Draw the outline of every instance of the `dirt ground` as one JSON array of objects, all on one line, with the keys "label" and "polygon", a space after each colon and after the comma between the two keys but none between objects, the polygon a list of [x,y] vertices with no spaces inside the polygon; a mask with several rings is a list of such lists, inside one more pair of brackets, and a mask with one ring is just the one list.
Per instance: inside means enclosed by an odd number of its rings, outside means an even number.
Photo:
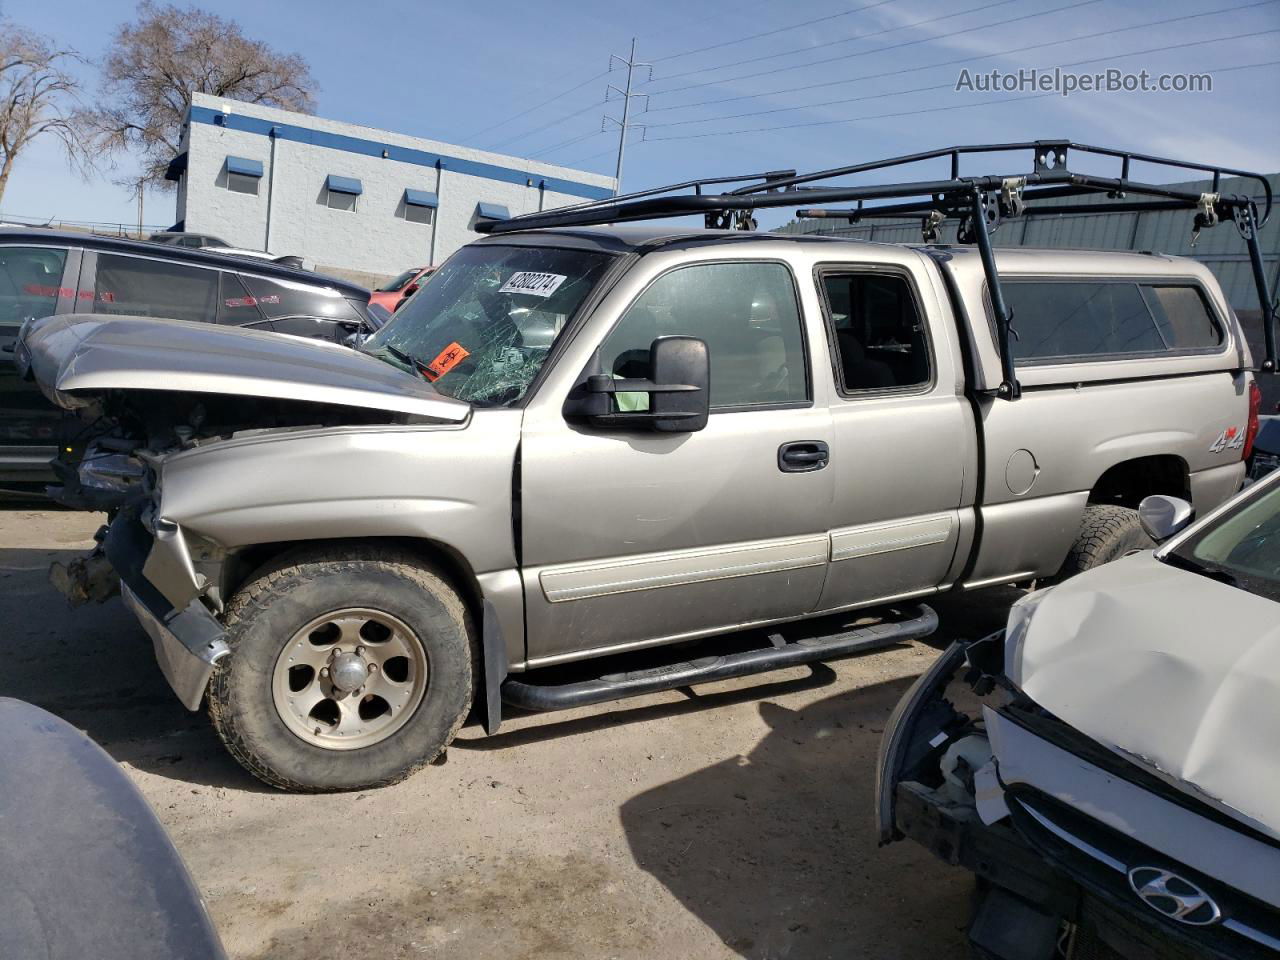
[{"label": "dirt ground", "polygon": [[1007,590],[938,602],[944,628],[929,644],[904,645],[855,659],[556,714],[511,717],[494,738],[469,725],[440,764],[393,788],[345,795],[291,796],[261,786],[224,753],[203,714],[188,713],[167,689],[145,637],[118,600],[72,612],[45,581],[48,564],[87,549],[101,517],[83,514],[0,510],[0,694],[34,701],[82,729],[125,767],[164,822],[201,888],[230,955],[235,958],[421,957],[516,958],[751,958],[755,960],[962,958],[971,879],[906,842],[878,850],[872,831],[872,792],[879,735],[894,703],[951,637],[975,636],[1001,625],[1011,594]]}]

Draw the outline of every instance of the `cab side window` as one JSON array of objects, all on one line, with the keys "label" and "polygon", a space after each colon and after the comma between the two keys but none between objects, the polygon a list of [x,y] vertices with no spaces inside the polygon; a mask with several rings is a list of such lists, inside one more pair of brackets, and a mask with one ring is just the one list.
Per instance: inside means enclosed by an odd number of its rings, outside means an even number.
[{"label": "cab side window", "polygon": [[93,313],[145,316],[214,323],[217,314],[220,278],[219,271],[146,258],[100,253],[97,259],[93,308]]},{"label": "cab side window", "polygon": [[872,273],[823,272],[820,277],[836,359],[836,371],[842,393],[877,389],[919,387],[931,381],[928,347],[921,317],[909,284],[904,276],[890,273]]},{"label": "cab side window", "polygon": [[[699,264],[675,269],[659,277],[635,300],[600,347],[601,369],[617,378],[647,378],[650,346],[657,337],[680,335],[697,337],[707,342],[710,367],[710,401],[712,409],[802,403],[810,399],[802,330],[794,283],[789,269],[781,264],[765,262]],[[647,397],[643,394],[618,394],[619,410],[632,410]]]}]

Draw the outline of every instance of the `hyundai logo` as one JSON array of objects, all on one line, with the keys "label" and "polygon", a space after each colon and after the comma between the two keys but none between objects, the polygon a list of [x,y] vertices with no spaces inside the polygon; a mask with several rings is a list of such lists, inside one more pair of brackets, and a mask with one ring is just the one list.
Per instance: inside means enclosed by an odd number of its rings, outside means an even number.
[{"label": "hyundai logo", "polygon": [[1145,904],[1164,916],[1184,924],[1199,926],[1213,924],[1221,919],[1221,912],[1215,901],[1196,885],[1169,870],[1151,866],[1138,866],[1129,870],[1128,877],[1131,888]]}]

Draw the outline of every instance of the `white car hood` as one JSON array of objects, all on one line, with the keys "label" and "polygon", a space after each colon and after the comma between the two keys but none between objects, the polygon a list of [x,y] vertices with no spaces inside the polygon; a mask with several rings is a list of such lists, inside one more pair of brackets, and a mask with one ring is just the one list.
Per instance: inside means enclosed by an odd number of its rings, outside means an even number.
[{"label": "white car hood", "polygon": [[357,351],[323,341],[204,323],[130,316],[62,315],[39,320],[25,329],[17,350],[19,369],[29,368],[43,391],[57,405],[72,409],[85,403],[72,394],[108,390],[143,390],[209,393],[289,399],[375,409],[460,423],[469,415],[470,405],[441,395],[424,380]]},{"label": "white car hood", "polygon": [[1020,649],[1006,658],[1006,675],[1032,700],[1087,736],[1158,773],[1179,788],[1280,839],[1280,663],[1280,604],[1212,579],[1168,565],[1147,552],[1116,561],[1054,587],[1033,613]]}]

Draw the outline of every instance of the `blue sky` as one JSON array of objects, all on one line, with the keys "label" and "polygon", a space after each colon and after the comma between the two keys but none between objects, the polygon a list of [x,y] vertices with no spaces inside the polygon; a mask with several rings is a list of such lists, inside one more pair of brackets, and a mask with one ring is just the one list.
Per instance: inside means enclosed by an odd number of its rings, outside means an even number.
[{"label": "blue sky", "polygon": [[[593,0],[451,2],[226,0],[208,7],[239,21],[246,33],[308,58],[319,84],[318,115],[611,173],[618,134],[598,132],[605,112],[618,115],[619,103],[603,104],[606,83],[623,84],[623,70],[604,76],[610,53],[625,53],[634,35],[639,58],[654,64],[637,75],[637,90],[651,95],[632,102],[638,124],[627,152],[624,188],[633,189],[699,176],[792,167],[816,169],[958,143],[1061,137],[1272,172],[1280,168],[1280,65],[1280,44],[1280,2],[1249,0],[810,0],[650,0],[644,4],[606,4]],[[1,206],[7,215],[132,222],[137,203],[106,176],[86,182],[67,170],[55,143],[45,141],[21,156]],[[1191,71],[1214,75],[1209,93],[1078,93],[1071,97],[955,91],[958,72],[1057,67],[1086,72],[1117,68],[1158,74]],[[133,15],[133,3],[105,0],[0,0],[0,11],[23,26],[47,33],[92,58],[103,56],[116,26]],[[173,195],[156,192],[146,198],[146,222],[165,225],[172,220]]]}]

